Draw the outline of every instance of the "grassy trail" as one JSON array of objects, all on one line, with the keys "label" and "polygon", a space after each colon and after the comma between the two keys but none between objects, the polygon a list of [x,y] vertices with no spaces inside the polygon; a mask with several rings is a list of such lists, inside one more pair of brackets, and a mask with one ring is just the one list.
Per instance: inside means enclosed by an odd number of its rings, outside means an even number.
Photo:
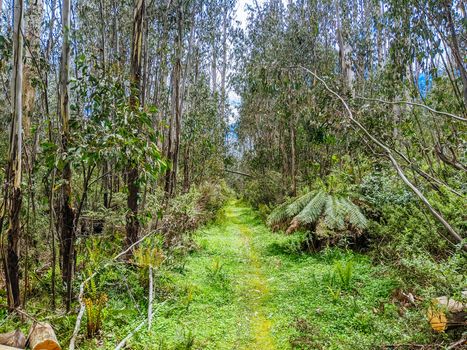
[{"label": "grassy trail", "polygon": [[[195,341],[195,348],[210,349],[275,349],[274,340],[271,334],[272,320],[271,313],[266,304],[270,296],[268,281],[261,259],[261,253],[254,244],[259,235],[255,230],[255,217],[251,209],[235,201],[226,206],[223,218],[219,222],[200,233],[195,239],[201,248],[198,252],[189,257],[186,267],[188,280],[192,281],[195,296],[190,304],[188,313],[182,319],[186,326],[195,325],[192,335]],[[198,321],[202,316],[202,323]]]},{"label": "grassy trail", "polygon": [[[225,208],[224,215],[213,224],[195,233],[196,250],[189,255],[183,268],[169,277],[171,285],[176,285],[178,297],[168,310],[162,310],[155,320],[155,325],[150,337],[151,349],[250,349],[254,350],[297,349],[374,349],[378,345],[396,342],[423,341],[426,334],[424,322],[420,322],[422,315],[409,311],[402,319],[390,301],[390,295],[396,286],[395,281],[370,263],[366,257],[338,249],[330,250],[314,255],[301,254],[297,248],[300,238],[273,233],[261,223],[252,209],[238,201],[231,201]],[[351,261],[353,274],[349,285],[345,288],[335,281],[336,264],[344,264]],[[144,337],[140,343],[147,350],[148,338]],[[137,340],[131,345],[139,349]]]},{"label": "grassy trail", "polygon": [[248,345],[247,349],[275,349],[274,341],[271,335],[271,327],[272,321],[267,315],[268,311],[264,304],[270,295],[268,282],[262,269],[262,263],[258,253],[252,243],[253,232],[251,228],[240,220],[241,216],[241,210],[229,206],[226,215],[235,226],[235,230],[239,232],[244,246],[244,253],[248,266],[246,273],[239,278],[243,287],[242,293],[249,308],[249,315],[250,331],[254,336],[253,341]]},{"label": "grassy trail", "polygon": [[[212,225],[198,232],[194,237],[199,248],[188,257],[183,274],[174,275],[175,283],[189,298],[186,309],[178,315],[178,319],[172,315],[159,317],[157,337],[163,339],[163,348],[183,348],[192,343],[194,349],[277,349],[276,341],[272,333],[274,312],[268,304],[271,297],[268,272],[264,264],[263,252],[258,249],[258,242],[263,234],[271,234],[265,227],[259,224],[252,209],[236,201],[231,201],[225,208],[222,218]],[[263,228],[261,232],[256,229]]]}]

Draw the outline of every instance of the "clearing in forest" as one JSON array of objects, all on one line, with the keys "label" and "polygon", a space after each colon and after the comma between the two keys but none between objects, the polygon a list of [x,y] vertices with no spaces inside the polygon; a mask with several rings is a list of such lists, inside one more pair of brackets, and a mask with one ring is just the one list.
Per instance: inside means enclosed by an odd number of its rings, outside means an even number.
[{"label": "clearing in forest", "polygon": [[[425,325],[420,314],[409,309],[402,318],[391,301],[391,294],[396,287],[395,281],[370,263],[366,257],[338,249],[329,250],[314,255],[302,254],[299,250],[299,237],[274,233],[264,226],[251,208],[238,201],[231,201],[215,223],[196,232],[194,238],[198,248],[189,255],[184,266],[169,276],[165,276],[177,287],[178,299],[162,307],[155,319],[152,332],[133,340],[131,348],[144,348],[149,342],[156,349],[370,349],[379,344],[425,340]],[[351,266],[351,273],[343,286],[338,280],[346,277],[336,274],[336,265]]]}]

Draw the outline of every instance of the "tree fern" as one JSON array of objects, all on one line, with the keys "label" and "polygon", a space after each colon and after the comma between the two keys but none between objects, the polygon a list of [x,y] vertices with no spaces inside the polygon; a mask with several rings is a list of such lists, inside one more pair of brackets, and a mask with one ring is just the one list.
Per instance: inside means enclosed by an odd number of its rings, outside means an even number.
[{"label": "tree fern", "polygon": [[367,220],[360,210],[358,206],[351,202],[350,199],[327,193],[325,190],[312,191],[294,200],[292,199],[276,207],[269,216],[267,221],[268,225],[273,225],[284,222],[288,219],[293,218],[290,224],[289,231],[293,232],[298,226],[310,224],[316,222],[321,218],[321,222],[327,229],[340,231],[344,230],[346,226],[346,222],[358,229],[364,229],[367,225]]},{"label": "tree fern", "polygon": [[349,200],[345,200],[343,201],[345,212],[346,220],[355,227],[359,229],[363,229],[367,227],[367,220],[361,211],[360,208]]},{"label": "tree fern", "polygon": [[295,216],[301,212],[304,208],[316,194],[316,191],[311,191],[300,197],[287,206],[286,210],[289,217],[291,217]]},{"label": "tree fern", "polygon": [[299,214],[295,216],[296,220],[303,224],[309,224],[314,222],[318,219],[322,212],[323,208],[325,204],[327,195],[324,191],[318,191],[312,198]]},{"label": "tree fern", "polygon": [[290,217],[287,212],[287,209],[290,203],[290,200],[283,203],[274,209],[269,215],[267,221],[268,226],[272,226],[283,222]]},{"label": "tree fern", "polygon": [[326,226],[330,229],[335,229],[342,230],[345,226],[345,210],[344,208],[345,204],[343,204],[341,199],[336,197],[337,196],[327,195],[326,202],[324,214],[324,222]]}]

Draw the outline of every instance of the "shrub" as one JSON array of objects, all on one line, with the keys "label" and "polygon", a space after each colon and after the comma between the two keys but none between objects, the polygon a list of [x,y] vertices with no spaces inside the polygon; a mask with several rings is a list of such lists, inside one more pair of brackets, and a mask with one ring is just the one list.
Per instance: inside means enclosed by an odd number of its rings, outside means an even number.
[{"label": "shrub", "polygon": [[243,199],[253,206],[256,210],[261,205],[274,205],[279,202],[283,201],[285,192],[282,185],[282,177],[278,172],[269,171],[264,174],[255,177],[247,181],[245,186],[242,191]]},{"label": "shrub", "polygon": [[174,247],[180,244],[184,244],[186,233],[193,231],[202,225],[207,223],[215,218],[217,214],[230,196],[230,192],[224,182],[210,183],[206,182],[198,186],[193,186],[189,192],[180,195],[174,198],[170,199],[162,217],[161,213],[163,208],[160,203],[164,203],[162,192],[149,199],[148,203],[148,207],[152,208],[151,217],[155,218],[153,225],[157,222],[158,229],[164,234],[166,246]]},{"label": "shrub", "polygon": [[[424,293],[433,294],[429,296],[448,295],[462,289],[462,284],[466,282],[462,275],[462,266],[467,263],[461,253],[457,254],[458,247],[442,238],[444,228],[430,215],[422,204],[398,181],[383,171],[378,171],[365,176],[360,187],[362,198],[372,205],[372,214],[369,223],[368,234],[373,256],[377,259],[396,266],[399,278],[410,288],[421,286],[432,289],[430,293],[426,288]],[[464,212],[466,200],[442,188],[436,191],[427,187],[422,190],[429,201],[447,220],[459,232],[467,232],[467,223]]]}]

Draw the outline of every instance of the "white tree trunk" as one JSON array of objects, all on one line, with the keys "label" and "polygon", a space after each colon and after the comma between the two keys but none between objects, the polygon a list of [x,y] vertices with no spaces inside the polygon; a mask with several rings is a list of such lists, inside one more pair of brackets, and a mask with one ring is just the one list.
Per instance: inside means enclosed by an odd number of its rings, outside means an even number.
[{"label": "white tree trunk", "polygon": [[23,0],[15,0],[14,7],[13,44],[13,64],[11,84],[11,94],[12,98],[11,109],[11,123],[7,171],[5,176],[6,186],[3,215],[8,214],[7,247],[7,251],[3,257],[8,305],[10,311],[20,306],[19,273],[20,238],[21,234],[20,217],[21,201],[22,197],[21,190],[22,154],[22,96],[23,74],[23,15],[24,5]]},{"label": "white tree trunk", "polygon": [[43,5],[42,0],[34,0],[29,2],[29,6],[26,15],[26,35],[27,49],[25,53],[24,82],[23,89],[24,106],[23,125],[23,130],[26,138],[28,138],[30,133],[30,124],[34,110],[36,90],[32,85],[33,81],[39,79],[35,65],[39,64],[40,58],[40,37],[43,12]]},{"label": "white tree trunk", "polygon": [[154,293],[153,284],[153,270],[151,266],[149,266],[149,292],[148,311],[148,331],[150,331],[151,330],[153,313],[153,291]]}]

